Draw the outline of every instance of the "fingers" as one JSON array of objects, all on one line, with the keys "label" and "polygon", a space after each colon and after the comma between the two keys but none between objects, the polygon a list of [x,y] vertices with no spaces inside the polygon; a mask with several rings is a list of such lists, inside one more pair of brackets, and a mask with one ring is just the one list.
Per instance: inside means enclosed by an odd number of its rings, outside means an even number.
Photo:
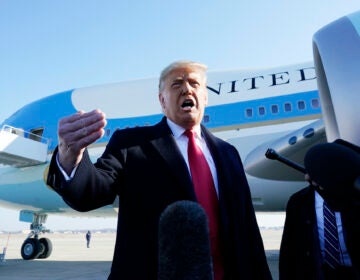
[{"label": "fingers", "polygon": [[[96,140],[103,135],[103,131],[102,131],[106,124],[105,116],[100,110],[96,110],[86,113],[81,111],[73,115],[64,118],[59,121],[58,133],[60,138],[61,138],[68,144],[74,144],[74,142],[80,141],[85,144],[89,145],[95,140]],[[92,135],[92,138],[87,136]]]},{"label": "fingers", "polygon": [[94,130],[97,130],[102,128],[106,125],[105,116],[101,111],[97,110],[93,110],[93,111],[85,113],[86,112],[80,111],[77,113],[67,117],[62,118],[59,122],[59,134],[63,134],[79,132],[75,135],[82,135],[90,133]]},{"label": "fingers", "polygon": [[59,157],[60,162],[63,167],[75,166],[80,162],[84,148],[96,141],[104,135],[104,128],[106,124],[105,114],[98,110],[94,110],[89,112],[80,111],[70,116],[65,117],[60,120],[58,125]]}]

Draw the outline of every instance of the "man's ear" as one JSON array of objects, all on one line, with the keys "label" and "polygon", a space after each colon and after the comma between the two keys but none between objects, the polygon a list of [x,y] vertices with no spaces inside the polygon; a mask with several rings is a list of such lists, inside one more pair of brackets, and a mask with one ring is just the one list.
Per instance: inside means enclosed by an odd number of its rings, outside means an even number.
[{"label": "man's ear", "polygon": [[160,91],[158,95],[159,101],[163,111],[165,110],[165,102],[164,97]]},{"label": "man's ear", "polygon": [[205,93],[205,103],[204,103],[206,107],[208,104],[208,92],[206,88]]}]

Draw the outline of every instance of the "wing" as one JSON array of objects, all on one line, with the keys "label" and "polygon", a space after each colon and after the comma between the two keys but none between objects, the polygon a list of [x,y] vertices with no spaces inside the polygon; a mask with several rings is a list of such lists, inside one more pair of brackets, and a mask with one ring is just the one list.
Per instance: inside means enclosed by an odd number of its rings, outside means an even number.
[{"label": "wing", "polygon": [[275,140],[263,143],[248,154],[244,161],[244,166],[247,173],[255,177],[265,179],[287,181],[304,181],[304,174],[279,161],[269,159],[264,155],[269,148],[273,149],[281,156],[302,166],[304,157],[308,149],[315,144],[327,142],[326,141],[325,127],[322,118]]}]

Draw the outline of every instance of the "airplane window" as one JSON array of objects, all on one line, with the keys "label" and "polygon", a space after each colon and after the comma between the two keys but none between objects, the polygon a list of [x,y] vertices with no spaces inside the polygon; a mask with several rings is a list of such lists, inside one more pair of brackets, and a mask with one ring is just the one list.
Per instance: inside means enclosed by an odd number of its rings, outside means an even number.
[{"label": "airplane window", "polygon": [[305,102],[303,101],[298,101],[298,109],[300,110],[304,110],[306,106],[305,107]]},{"label": "airplane window", "polygon": [[37,128],[35,129],[31,129],[30,131],[30,135],[29,133],[28,138],[33,140],[41,142],[42,137],[44,128]]},{"label": "airplane window", "polygon": [[203,120],[204,123],[208,123],[210,120],[210,116],[208,115],[204,115]]},{"label": "airplane window", "polygon": [[265,107],[262,106],[258,108],[259,115],[264,115],[265,113]]},{"label": "airplane window", "polygon": [[314,108],[319,108],[320,107],[319,100],[317,99],[312,99],[311,102],[311,106]]},{"label": "airplane window", "polygon": [[247,108],[249,109],[246,109],[246,117],[251,117],[249,118],[253,117],[253,110],[251,108]]},{"label": "airplane window", "polygon": [[271,107],[271,111],[274,115],[275,114],[279,113],[279,109],[278,105],[272,105]]},{"label": "airplane window", "polygon": [[297,142],[297,138],[298,137],[294,136],[290,138],[289,139],[288,143],[291,145],[293,145]]},{"label": "airplane window", "polygon": [[285,102],[284,107],[285,112],[289,112],[293,110],[292,109],[291,103],[286,103]]},{"label": "airplane window", "polygon": [[314,129],[312,128],[308,128],[310,129],[305,130],[303,134],[303,135],[305,138],[309,138],[313,136],[315,133]]}]

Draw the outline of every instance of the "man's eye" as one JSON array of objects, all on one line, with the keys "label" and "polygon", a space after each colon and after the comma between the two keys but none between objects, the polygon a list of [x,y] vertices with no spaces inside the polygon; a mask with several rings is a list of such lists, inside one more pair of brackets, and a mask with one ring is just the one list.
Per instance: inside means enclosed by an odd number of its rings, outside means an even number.
[{"label": "man's eye", "polygon": [[174,82],[176,83],[172,83],[171,87],[174,88],[179,88],[181,84],[180,82]]}]

